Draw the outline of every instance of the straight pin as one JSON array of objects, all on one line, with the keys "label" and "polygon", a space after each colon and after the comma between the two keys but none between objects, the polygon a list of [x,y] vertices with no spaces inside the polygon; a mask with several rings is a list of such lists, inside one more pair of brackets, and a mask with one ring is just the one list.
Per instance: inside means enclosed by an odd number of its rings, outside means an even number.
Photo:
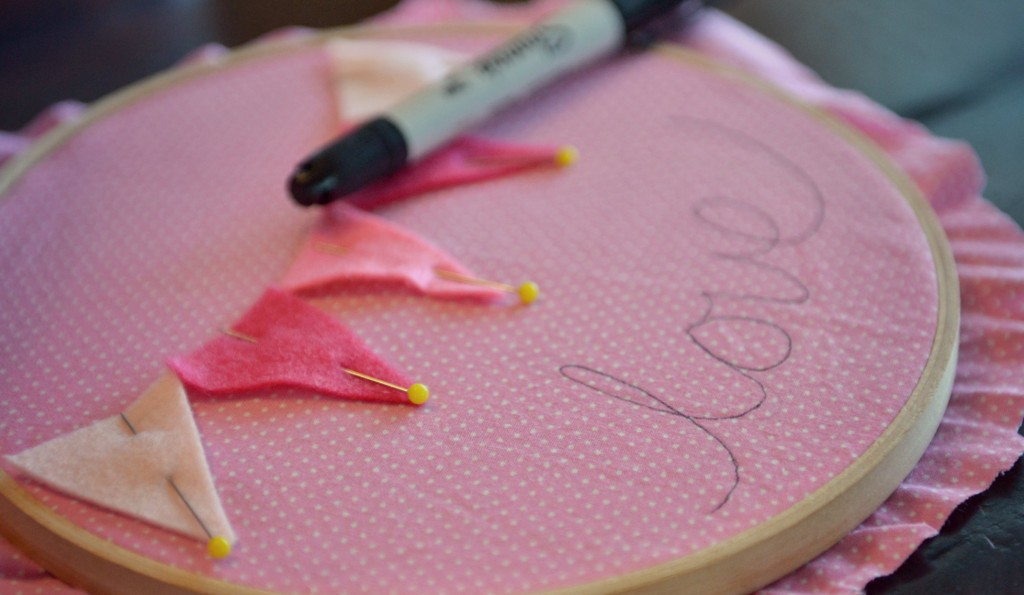
[{"label": "straight pin", "polygon": [[516,287],[512,285],[505,283],[481,279],[441,268],[435,268],[434,272],[437,277],[453,282],[469,284],[494,288],[504,292],[517,295],[523,304],[529,304],[535,301],[539,295],[539,288],[536,283],[530,282],[526,282]]},{"label": "straight pin", "polygon": [[221,328],[221,332],[230,337],[251,343],[258,343],[257,339],[249,335],[240,332],[228,327]]},{"label": "straight pin", "polygon": [[174,480],[172,476],[169,475],[165,477],[169,483],[195,519],[209,539],[214,539],[212,534],[197,512],[185,496]]},{"label": "straight pin", "polygon": [[316,249],[320,251],[335,255],[345,255],[351,250],[348,248],[326,242],[319,241],[312,244]]},{"label": "straight pin", "polygon": [[[207,547],[208,552],[214,559],[222,559],[231,554],[231,543],[226,537],[220,536],[214,536],[182,491],[171,476],[167,474],[166,479],[208,538]],[[138,432],[125,413],[121,411],[120,416],[133,435],[138,435]]]},{"label": "straight pin", "polygon": [[[510,294],[517,294],[522,304],[529,304],[536,300],[539,295],[539,289],[536,283],[526,282],[517,287],[506,283],[486,280],[477,278],[440,268],[434,268],[435,276],[449,281],[491,287]],[[350,250],[345,247],[325,242],[315,242],[314,247],[323,252],[336,255],[346,255]],[[249,340],[244,335],[228,329],[224,332],[239,339]],[[558,154],[565,152],[574,155],[575,148],[568,146],[561,149]],[[556,155],[556,162],[562,163]],[[564,165],[570,164],[571,160],[563,164]]]},{"label": "straight pin", "polygon": [[[480,155],[472,154],[466,157],[468,162],[480,165],[489,165],[498,166],[506,164],[513,165],[519,164],[523,161],[523,157],[519,155]],[[565,167],[575,164],[579,157],[579,151],[574,145],[563,145],[557,149],[551,157],[552,164],[561,167]]]},{"label": "straight pin", "polygon": [[120,416],[134,436],[137,435],[137,431],[128,419],[124,412],[120,412]]},{"label": "straight pin", "polygon": [[[400,391],[405,392],[413,404],[420,405],[426,402],[429,398],[429,390],[424,384],[416,383],[407,388],[396,385],[387,381],[370,376],[360,372],[343,367],[342,370],[350,375]],[[228,327],[220,329],[224,334],[233,338],[256,344],[257,339],[251,336]]]},{"label": "straight pin", "polygon": [[378,378],[373,377],[357,371],[348,368],[342,367],[343,371],[355,377],[382,385],[386,387],[406,393],[411,403],[417,405],[421,405],[429,399],[429,390],[424,384],[418,383],[414,383],[410,387],[406,388]]}]

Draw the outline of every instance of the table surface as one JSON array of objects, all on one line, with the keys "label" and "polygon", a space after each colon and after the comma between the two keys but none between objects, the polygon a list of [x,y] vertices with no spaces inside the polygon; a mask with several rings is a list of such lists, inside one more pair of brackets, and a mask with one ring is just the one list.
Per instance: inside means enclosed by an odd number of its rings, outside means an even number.
[{"label": "table surface", "polygon": [[[0,14],[0,130],[17,130],[48,105],[68,98],[88,102],[168,67],[192,50],[210,41],[234,47],[268,31],[291,25],[330,27],[356,22],[394,4],[396,0],[375,0],[357,3],[310,0],[299,4],[260,0],[182,0],[58,0],[40,4],[27,0],[9,0]],[[1024,467],[1020,462],[998,479],[988,491],[965,502],[952,515],[939,535],[926,543],[894,574],[871,582],[867,593],[1024,593],[1024,567],[1019,564],[1024,551]]]}]

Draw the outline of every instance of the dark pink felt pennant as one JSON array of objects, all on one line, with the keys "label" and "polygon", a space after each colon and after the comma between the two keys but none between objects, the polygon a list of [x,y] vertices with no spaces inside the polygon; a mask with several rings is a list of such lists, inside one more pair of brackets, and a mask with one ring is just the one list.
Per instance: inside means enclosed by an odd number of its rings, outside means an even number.
[{"label": "dark pink felt pennant", "polygon": [[407,198],[452,187],[492,180],[536,169],[552,169],[571,164],[575,154],[572,148],[547,145],[531,145],[490,140],[473,137],[459,137],[448,145],[386,179],[360,190],[346,200],[365,209],[374,209]]},{"label": "dark pink felt pennant", "polygon": [[409,403],[409,398],[405,392],[362,379],[345,372],[346,368],[407,388],[411,383],[406,377],[374,354],[355,334],[331,316],[298,298],[278,289],[269,289],[251,309],[229,329],[232,334],[224,333],[188,355],[172,358],[168,363],[186,386],[214,396],[226,396],[271,389],[298,388],[333,397],[378,402]]},{"label": "dark pink felt pennant", "polygon": [[368,286],[400,289],[437,298],[491,301],[503,295],[503,291],[494,287],[450,280],[443,275],[445,271],[471,277],[471,273],[455,259],[420,237],[380,217],[341,203],[336,203],[324,211],[293,264],[281,282],[281,287],[303,293],[329,292]]}]

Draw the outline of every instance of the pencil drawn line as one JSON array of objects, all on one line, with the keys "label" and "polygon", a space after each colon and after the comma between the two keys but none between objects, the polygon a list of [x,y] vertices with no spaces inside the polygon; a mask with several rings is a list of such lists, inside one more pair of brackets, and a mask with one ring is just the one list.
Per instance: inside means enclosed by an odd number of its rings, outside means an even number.
[{"label": "pencil drawn line", "polygon": [[[703,425],[699,421],[719,418],[694,416],[685,413],[661,398],[640,386],[621,379],[600,370],[579,364],[567,364],[559,367],[559,373],[564,377],[584,387],[615,399],[654,411],[679,417],[686,420],[691,424],[716,442],[728,455],[732,469],[733,479],[725,494],[710,512],[715,512],[726,504],[739,483],[739,465],[734,454],[729,446],[713,432]],[[638,392],[654,401],[657,405],[644,403],[602,388],[591,383],[586,380],[585,375],[594,375]],[[581,371],[586,374],[574,375],[571,371]]]},{"label": "pencil drawn line", "polygon": [[[675,121],[678,125],[709,129],[732,140],[742,146],[753,149],[766,156],[778,166],[795,177],[810,193],[810,198],[813,203],[812,207],[811,221],[800,231],[791,237],[783,237],[781,232],[771,247],[800,244],[813,236],[823,225],[826,211],[824,195],[815,181],[808,173],[778,150],[746,133],[719,123],[697,118],[677,117]],[[718,196],[698,202],[698,204],[716,198],[744,206],[752,211],[766,215],[775,222],[773,217],[758,206],[744,201]],[[744,232],[731,229],[731,233],[742,236]],[[699,217],[702,221],[707,218]]]},{"label": "pencil drawn line", "polygon": [[[754,373],[765,373],[782,366],[793,354],[793,337],[783,326],[767,318],[751,315],[714,315],[716,308],[724,299],[781,306],[799,306],[812,299],[811,290],[796,274],[763,260],[779,247],[798,245],[814,236],[822,228],[826,213],[824,195],[814,179],[796,163],[774,148],[741,131],[710,121],[692,118],[678,118],[676,123],[711,131],[767,158],[806,189],[810,200],[802,203],[802,207],[811,209],[809,221],[789,236],[783,233],[782,226],[773,214],[759,205],[728,196],[714,195],[698,200],[690,211],[694,218],[720,235],[749,242],[749,247],[727,251],[708,251],[713,258],[742,264],[764,272],[796,290],[794,295],[770,295],[763,293],[701,290],[700,295],[707,301],[703,314],[685,329],[686,336],[705,354],[755,384],[759,393],[756,401],[740,411],[723,415],[694,415],[686,413],[639,385],[621,379],[595,368],[580,364],[565,364],[557,369],[562,376],[588,389],[638,407],[684,419],[716,442],[727,455],[732,469],[733,481],[711,512],[717,512],[729,502],[741,480],[741,464],[733,449],[706,424],[743,418],[762,407],[769,397],[769,387]],[[711,349],[697,334],[701,328],[716,322],[738,322],[766,327],[783,338],[785,346],[781,354],[769,363],[758,365],[742,362]],[[742,212],[746,216],[738,220],[748,228],[740,229],[712,217],[714,210]],[[604,379],[616,387],[646,398],[637,400],[586,381],[589,374],[592,380]]]},{"label": "pencil drawn line", "polygon": [[[727,257],[738,257],[751,256],[768,252],[778,245],[781,237],[781,231],[776,221],[770,214],[756,206],[741,200],[737,200],[722,196],[715,196],[702,199],[695,204],[691,210],[695,218],[715,230],[723,234],[764,243],[763,247],[756,248],[748,252],[734,253],[717,252],[716,255]],[[768,224],[771,233],[768,237],[731,228],[708,217],[706,213],[710,207],[721,206],[724,205],[738,207],[753,214],[763,222]]]},{"label": "pencil drawn line", "polygon": [[[792,352],[792,337],[784,328],[770,321],[754,317],[740,316],[719,316],[711,317],[710,313],[714,304],[713,295],[705,293],[701,296],[708,300],[709,306],[704,316],[697,322],[686,329],[687,336],[703,351],[714,359],[741,373],[745,370],[763,372],[779,367],[789,358]],[[756,366],[744,365],[726,358],[720,355],[709,348],[695,335],[694,330],[714,322],[728,322],[737,321],[748,322],[755,325],[761,325],[777,331],[783,336],[786,342],[785,353],[774,363],[763,366]]]}]

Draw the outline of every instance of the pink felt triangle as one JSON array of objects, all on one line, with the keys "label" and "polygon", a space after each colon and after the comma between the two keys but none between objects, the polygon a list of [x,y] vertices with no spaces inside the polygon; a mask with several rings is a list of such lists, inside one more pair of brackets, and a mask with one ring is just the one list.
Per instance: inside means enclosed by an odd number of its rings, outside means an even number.
[{"label": "pink felt triangle", "polygon": [[228,521],[214,485],[195,423],[182,386],[174,375],[166,373],[123,412],[8,457],[13,464],[27,475],[73,496],[204,541],[213,535],[235,542],[235,534]]},{"label": "pink felt triangle", "polygon": [[318,394],[348,399],[382,402],[407,403],[411,400],[404,391],[384,386],[346,373],[346,368],[407,388],[411,385],[407,378],[375,355],[354,333],[328,314],[281,290],[269,289],[261,298],[229,331],[234,334],[222,334],[188,355],[171,359],[168,363],[188,388],[215,396],[228,396],[257,391],[290,388],[304,389]]},{"label": "pink felt triangle", "polygon": [[293,264],[281,282],[283,287],[296,292],[321,293],[368,286],[400,289],[437,298],[492,301],[502,295],[502,291],[493,287],[452,280],[445,272],[472,277],[471,273],[455,259],[421,238],[386,220],[342,203],[337,203],[324,211]]},{"label": "pink felt triangle", "polygon": [[544,145],[534,146],[462,136],[419,161],[406,167],[394,175],[373,184],[349,196],[346,200],[351,203],[370,210],[410,197],[454,187],[496,179],[536,169],[554,169],[561,165],[560,157],[567,148]]}]

